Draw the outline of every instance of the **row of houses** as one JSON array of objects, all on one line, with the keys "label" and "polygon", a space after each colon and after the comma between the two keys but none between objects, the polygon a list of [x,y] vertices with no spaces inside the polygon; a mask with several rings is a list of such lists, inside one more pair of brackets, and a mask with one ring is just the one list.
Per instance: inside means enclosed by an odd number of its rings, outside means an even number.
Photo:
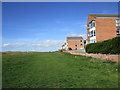
[{"label": "row of houses", "polygon": [[66,42],[63,46],[62,44],[62,49],[67,50],[80,50],[85,48],[85,45],[92,43],[100,42],[106,40],[119,36],[120,36],[120,15],[103,14],[102,14],[89,14],[88,17],[87,26],[86,24],[87,28],[86,26],[87,35],[87,39],[85,40],[81,37],[68,37],[66,38]]}]

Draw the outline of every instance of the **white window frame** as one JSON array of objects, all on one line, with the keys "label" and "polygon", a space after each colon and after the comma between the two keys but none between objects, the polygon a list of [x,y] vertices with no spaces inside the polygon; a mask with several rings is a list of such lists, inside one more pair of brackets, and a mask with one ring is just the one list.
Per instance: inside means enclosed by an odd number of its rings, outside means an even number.
[{"label": "white window frame", "polygon": [[116,26],[120,26],[120,19],[116,19]]},{"label": "white window frame", "polygon": [[[118,36],[120,36],[120,29],[116,29],[116,34]],[[118,30],[119,32],[118,34],[117,32]]]}]

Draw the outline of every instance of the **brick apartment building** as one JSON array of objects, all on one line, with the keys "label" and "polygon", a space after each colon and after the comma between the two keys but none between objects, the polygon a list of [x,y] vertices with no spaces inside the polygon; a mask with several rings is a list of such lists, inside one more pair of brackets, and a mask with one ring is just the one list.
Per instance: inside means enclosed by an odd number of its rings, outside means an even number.
[{"label": "brick apartment building", "polygon": [[84,49],[84,41],[82,37],[67,37],[68,50],[70,48],[73,50],[77,50]]},{"label": "brick apartment building", "polygon": [[117,36],[120,36],[120,18],[118,18],[119,15],[102,14],[90,14],[88,15],[87,28],[87,37],[86,44],[98,42],[113,38]]}]

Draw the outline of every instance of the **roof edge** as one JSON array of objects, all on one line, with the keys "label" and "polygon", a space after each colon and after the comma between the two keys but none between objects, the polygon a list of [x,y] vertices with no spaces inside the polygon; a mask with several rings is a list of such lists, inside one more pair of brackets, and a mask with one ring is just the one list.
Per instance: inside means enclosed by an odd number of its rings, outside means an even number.
[{"label": "roof edge", "polygon": [[120,17],[120,14],[88,14],[88,16],[92,16],[99,17]]}]

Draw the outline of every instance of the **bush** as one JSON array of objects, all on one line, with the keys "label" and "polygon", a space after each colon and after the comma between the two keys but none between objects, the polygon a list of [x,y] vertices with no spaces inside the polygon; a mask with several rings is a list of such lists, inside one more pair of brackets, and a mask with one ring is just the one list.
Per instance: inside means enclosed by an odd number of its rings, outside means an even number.
[{"label": "bush", "polygon": [[73,49],[69,47],[68,50],[72,50]]},{"label": "bush", "polygon": [[63,49],[59,49],[59,53],[60,52],[66,51]]},{"label": "bush", "polygon": [[115,38],[104,41],[96,43],[88,44],[86,47],[86,52],[89,53],[96,53],[109,54],[120,54],[120,37],[115,37]]}]

